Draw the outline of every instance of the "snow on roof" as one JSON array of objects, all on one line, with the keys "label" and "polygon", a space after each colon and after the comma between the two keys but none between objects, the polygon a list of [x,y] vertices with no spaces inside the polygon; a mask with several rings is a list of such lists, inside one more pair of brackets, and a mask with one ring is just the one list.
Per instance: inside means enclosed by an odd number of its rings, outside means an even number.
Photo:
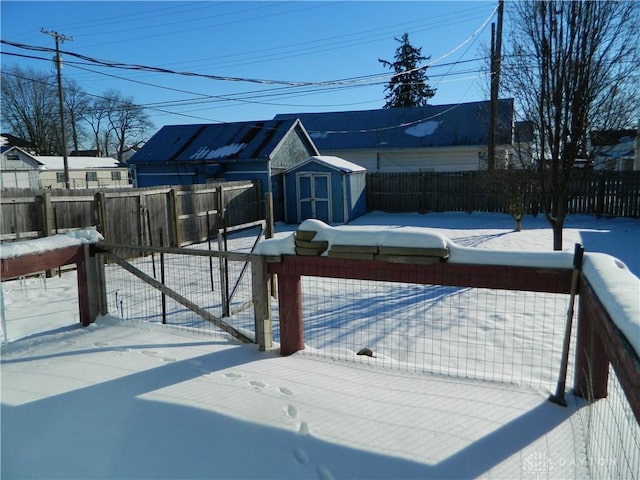
[{"label": "snow on roof", "polygon": [[314,161],[321,163],[331,168],[334,168],[343,172],[348,173],[363,172],[367,170],[364,167],[348,161],[336,156],[313,156],[306,160],[290,168],[289,170],[295,170]]},{"label": "snow on roof", "polygon": [[[490,102],[482,101],[458,104],[434,105],[354,111],[312,113],[296,113],[278,114],[273,118],[280,119],[299,118],[320,151],[365,148],[419,148],[486,145],[490,107]],[[499,104],[498,134],[497,143],[502,144],[511,144],[513,125],[513,99],[500,99]]]},{"label": "snow on roof", "polygon": [[[171,125],[162,127],[128,162],[132,164],[143,164],[149,162],[160,162],[173,161],[184,162],[208,160],[217,160],[226,161],[264,159],[269,158],[288,132],[294,128],[304,129],[296,118],[287,119],[211,124]],[[309,153],[317,153],[316,147],[310,143]]]},{"label": "snow on roof", "polygon": [[[570,269],[573,265],[573,253],[564,251],[544,252],[494,251],[485,249],[459,246],[445,236],[431,229],[419,227],[379,227],[329,226],[318,220],[310,219],[301,223],[298,229],[305,231],[315,231],[314,241],[327,241],[329,245],[323,255],[326,256],[332,245],[351,245],[419,248],[447,248],[449,252],[448,263],[496,265]],[[598,253],[585,253],[584,260],[583,273],[606,308],[614,322],[630,342],[635,350],[640,355],[640,279],[631,272],[623,262],[609,255]],[[254,253],[268,256],[295,255],[295,241],[294,232],[281,238],[264,240],[257,245]]]},{"label": "snow on roof", "polygon": [[[68,156],[68,165],[69,169],[111,168],[119,167],[119,162],[115,159],[111,157],[86,157],[82,156],[78,157],[72,156]],[[62,156],[39,156],[32,156],[38,161],[44,165],[44,169],[55,170],[60,170],[64,169],[64,160]]]},{"label": "snow on roof", "polygon": [[99,232],[89,229],[83,229],[41,238],[30,240],[6,243],[0,244],[0,259],[5,259],[40,253],[79,245],[87,243],[96,243],[105,239]]}]

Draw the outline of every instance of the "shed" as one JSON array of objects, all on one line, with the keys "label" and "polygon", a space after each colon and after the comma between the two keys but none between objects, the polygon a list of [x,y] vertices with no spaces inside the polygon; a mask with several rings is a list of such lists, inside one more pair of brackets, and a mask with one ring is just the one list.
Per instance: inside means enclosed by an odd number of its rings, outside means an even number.
[{"label": "shed", "polygon": [[299,223],[310,218],[317,219],[329,224],[334,223],[347,223],[366,212],[366,170],[361,166],[334,156],[313,156],[284,172],[285,200],[285,222],[290,223]]}]

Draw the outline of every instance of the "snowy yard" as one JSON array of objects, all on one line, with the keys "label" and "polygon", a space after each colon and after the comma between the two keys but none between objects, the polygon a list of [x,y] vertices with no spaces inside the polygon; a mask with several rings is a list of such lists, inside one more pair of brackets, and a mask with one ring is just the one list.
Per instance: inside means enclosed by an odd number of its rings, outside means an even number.
[{"label": "snowy yard", "polygon": [[[125,322],[108,316],[87,328],[77,326],[75,272],[64,273],[61,278],[14,281],[3,284],[9,344],[2,347],[2,478],[568,478],[588,478],[600,463],[618,462],[609,451],[595,458],[585,455],[587,410],[576,397],[568,396],[570,407],[562,408],[547,402],[548,387],[522,380],[556,373],[558,356],[536,363],[544,372],[523,372],[518,385],[465,379],[378,366],[371,362],[347,362],[331,359],[340,355],[314,356],[302,353],[282,358],[275,352],[259,353],[254,345],[242,345],[210,330],[199,332],[141,322]],[[505,251],[549,251],[553,238],[543,219],[526,217],[523,231],[515,234],[508,216],[489,214],[369,215],[355,221],[355,225],[427,226],[463,245]],[[581,216],[568,218],[564,248],[569,253],[577,241],[589,252],[604,252],[621,259],[636,276],[640,274],[640,221],[629,219],[601,219]],[[306,288],[330,290],[305,304],[311,316],[328,297],[345,297],[344,284],[330,282]],[[463,335],[460,311],[449,307],[438,314],[453,315],[457,328],[449,329],[449,339]],[[310,351],[321,350],[333,342],[314,336],[310,325]],[[502,329],[499,317],[478,322],[487,333]],[[372,306],[384,316],[398,308],[390,299],[386,307]],[[324,320],[331,319],[339,307],[327,303]],[[566,308],[566,298],[555,307],[561,312],[554,321],[562,321]],[[412,316],[424,309],[424,304],[411,300]],[[371,294],[369,289],[348,292],[346,298]],[[524,304],[515,316],[526,322],[528,311]],[[447,352],[451,358],[466,358],[466,350]],[[425,350],[429,344],[419,343],[403,351]],[[551,343],[562,335],[562,324],[552,333]],[[453,349],[470,341],[446,342]],[[434,328],[420,334],[419,339],[433,334]],[[637,452],[628,464],[637,466]],[[356,328],[358,319],[346,318]],[[429,353],[441,359],[443,352]]]}]

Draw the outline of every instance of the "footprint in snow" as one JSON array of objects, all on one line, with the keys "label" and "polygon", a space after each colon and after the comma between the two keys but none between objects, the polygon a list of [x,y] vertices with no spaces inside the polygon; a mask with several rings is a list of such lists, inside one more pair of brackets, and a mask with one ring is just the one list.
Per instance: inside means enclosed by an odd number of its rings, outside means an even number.
[{"label": "footprint in snow", "polygon": [[266,388],[266,384],[260,381],[250,381],[249,384],[259,390],[264,388],[265,386]]},{"label": "footprint in snow", "polygon": [[204,367],[201,361],[197,360],[191,360],[187,363],[191,366],[198,372],[204,375],[211,373],[209,370]]},{"label": "footprint in snow", "polygon": [[109,346],[109,343],[107,342],[99,341],[94,343],[94,346],[99,347],[104,347]]},{"label": "footprint in snow", "polygon": [[297,462],[301,464],[305,464],[308,463],[309,459],[308,455],[304,449],[300,448],[295,448],[293,451],[293,455]]},{"label": "footprint in snow", "polygon": [[285,387],[280,387],[279,390],[283,395],[289,396],[293,395],[293,392],[289,389]]},{"label": "footprint in snow", "polygon": [[288,405],[286,408],[286,412],[287,416],[291,418],[295,418],[297,415],[297,409],[296,407],[292,405]]},{"label": "footprint in snow", "polygon": [[226,377],[232,379],[236,379],[241,377],[241,374],[240,374],[233,372],[228,372],[223,375]]},{"label": "footprint in snow", "polygon": [[143,350],[141,353],[147,356],[153,356],[157,355],[157,352],[149,350]]},{"label": "footprint in snow", "polygon": [[335,480],[335,478],[331,472],[327,467],[325,467],[321,466],[317,468],[318,476],[321,480]]},{"label": "footprint in snow", "polygon": [[308,435],[309,433],[309,427],[307,423],[303,421],[304,422],[301,422],[299,427],[298,432],[300,435]]}]

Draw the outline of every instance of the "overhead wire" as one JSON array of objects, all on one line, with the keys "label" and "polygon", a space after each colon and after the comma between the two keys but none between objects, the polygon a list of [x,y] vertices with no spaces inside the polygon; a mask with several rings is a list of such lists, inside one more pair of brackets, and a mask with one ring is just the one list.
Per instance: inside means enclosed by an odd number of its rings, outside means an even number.
[{"label": "overhead wire", "polygon": [[[458,46],[428,64],[419,66],[409,71],[397,73],[379,73],[318,82],[277,80],[200,74],[193,72],[179,72],[170,69],[102,60],[68,51],[62,51],[61,53],[77,58],[91,65],[120,69],[148,71],[154,73],[164,73],[200,77],[215,80],[256,83],[276,86],[277,88],[265,90],[257,93],[253,91],[227,95],[208,95],[154,84],[87,69],[79,62],[67,61],[66,63],[75,68],[150,86],[198,96],[202,98],[151,103],[144,107],[155,109],[160,106],[167,108],[200,104],[207,102],[232,102],[255,103],[284,106],[308,106],[259,101],[258,98],[279,96],[289,98],[329,92],[335,89],[376,85],[389,78],[432,66],[443,67],[447,65],[451,65],[447,74],[437,75],[432,75],[433,78],[441,77],[440,82],[446,81],[444,77],[476,72],[472,70],[450,73],[454,66],[464,63],[477,61],[477,59],[461,60],[447,64],[435,65],[442,60],[451,55],[468,43],[474,41],[495,13],[497,7],[492,10],[491,14],[475,32]],[[32,51],[47,52],[55,52],[53,48],[35,46],[4,40],[0,40],[3,44]],[[43,60],[50,60],[45,58],[3,51],[0,53]],[[167,112],[177,116],[178,112]],[[311,91],[310,87],[320,87]],[[355,102],[358,104],[371,102]],[[344,104],[334,106],[344,106]]]}]

